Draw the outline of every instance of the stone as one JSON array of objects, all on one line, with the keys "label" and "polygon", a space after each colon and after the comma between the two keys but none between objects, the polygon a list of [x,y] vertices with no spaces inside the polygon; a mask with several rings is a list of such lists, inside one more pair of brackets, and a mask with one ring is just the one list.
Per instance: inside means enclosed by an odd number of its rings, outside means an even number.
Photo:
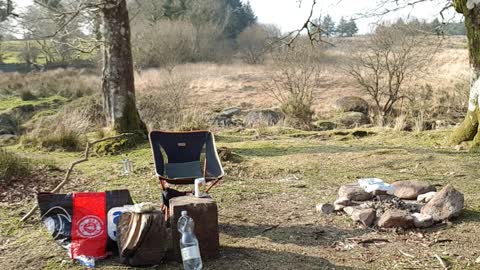
[{"label": "stone", "polygon": [[378,221],[378,226],[384,228],[412,228],[414,225],[413,218],[407,211],[394,209],[389,209],[382,215]]},{"label": "stone", "polygon": [[17,135],[7,134],[3,134],[5,135],[0,135],[0,145],[4,145],[11,144],[15,143],[18,139],[18,137]]},{"label": "stone", "polygon": [[436,193],[433,197],[421,210],[421,214],[431,215],[434,221],[442,221],[460,215],[464,207],[464,195],[460,192],[455,189],[450,183],[440,191]]},{"label": "stone", "polygon": [[177,222],[180,217],[183,210],[187,211],[189,216],[193,219],[195,224],[194,229],[195,234],[199,241],[200,251],[202,259],[209,259],[219,257],[219,237],[218,214],[218,210],[216,202],[210,198],[197,198],[193,196],[182,196],[170,199],[169,203],[170,219],[173,248],[172,253],[168,257],[173,260],[181,262],[181,257],[179,245],[180,234],[177,229]]},{"label": "stone", "polygon": [[348,97],[343,97],[339,99],[335,102],[336,109],[342,112],[360,112],[366,114],[368,114],[369,110],[369,106],[368,102],[363,99],[359,97],[353,96],[346,96]]},{"label": "stone", "polygon": [[348,185],[345,185],[341,186],[338,192],[339,198],[346,198],[352,201],[363,201],[368,200],[372,198],[372,194],[365,191],[363,188],[356,184],[352,184]]},{"label": "stone", "polygon": [[434,223],[432,216],[419,213],[414,213],[411,215],[413,218],[414,226],[417,228],[424,228],[431,227]]},{"label": "stone", "polygon": [[436,191],[435,187],[425,182],[422,182],[414,180],[408,180],[406,181],[398,181],[393,183],[394,189],[394,195],[399,198],[402,199],[414,199],[416,200],[419,195],[427,193],[432,191]]},{"label": "stone", "polygon": [[376,216],[376,212],[374,209],[368,208],[370,209],[354,209],[352,212],[351,217],[354,221],[362,223],[363,225],[367,227],[373,224],[374,221]]},{"label": "stone", "polygon": [[318,131],[324,131],[333,130],[338,126],[335,123],[327,121],[321,121],[316,123],[315,124],[315,129]]},{"label": "stone", "polygon": [[352,203],[349,199],[344,197],[339,197],[334,203],[334,209],[335,211],[339,211],[348,206],[352,205]]},{"label": "stone", "polygon": [[478,257],[475,261],[476,264],[480,264],[480,257]]},{"label": "stone", "polygon": [[316,207],[316,211],[323,214],[330,214],[334,212],[335,210],[334,205],[327,203],[325,204],[318,204]]},{"label": "stone", "polygon": [[268,109],[262,109],[258,110],[255,110],[251,111],[245,116],[244,121],[245,126],[249,127],[264,126],[272,126],[278,124],[284,117],[283,113],[274,110]]},{"label": "stone", "polygon": [[0,135],[12,135],[17,134],[18,130],[18,128],[15,120],[12,116],[7,113],[2,113],[4,114],[0,114]]},{"label": "stone", "polygon": [[417,200],[418,202],[427,203],[435,196],[436,192],[434,191],[430,192],[427,193],[423,194],[422,194],[417,197]]},{"label": "stone", "polygon": [[353,213],[355,209],[355,208],[351,206],[346,206],[348,207],[343,208],[343,210],[347,215],[351,216]]},{"label": "stone", "polygon": [[365,125],[370,123],[370,120],[366,114],[359,112],[348,112],[341,115],[338,120],[339,123],[346,128],[355,128],[359,126]]},{"label": "stone", "polygon": [[228,108],[224,109],[221,113],[222,116],[228,117],[230,118],[241,113],[241,109],[237,107],[231,107],[233,108]]},{"label": "stone", "polygon": [[231,118],[221,114],[212,118],[211,121],[212,124],[217,126],[224,127],[234,126],[235,124]]}]

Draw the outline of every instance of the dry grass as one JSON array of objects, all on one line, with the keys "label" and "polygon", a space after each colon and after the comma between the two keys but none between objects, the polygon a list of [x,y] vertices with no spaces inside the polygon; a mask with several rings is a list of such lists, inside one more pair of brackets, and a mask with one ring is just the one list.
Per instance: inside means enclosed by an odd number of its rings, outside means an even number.
[{"label": "dry grass", "polygon": [[99,96],[93,96],[79,99],[65,106],[58,112],[51,115],[43,116],[37,116],[27,124],[27,133],[21,137],[21,144],[25,146],[36,147],[42,148],[50,151],[55,150],[77,151],[82,148],[87,134],[91,132],[98,131],[101,127],[105,126],[105,122]]},{"label": "dry grass", "polygon": [[76,98],[90,95],[99,92],[100,86],[100,80],[98,76],[88,74],[83,71],[58,69],[59,70],[50,71],[42,73],[28,74],[10,73],[2,74],[0,77],[0,94],[5,95],[22,95],[22,93],[29,93],[38,97],[47,97],[56,95],[68,98]]}]

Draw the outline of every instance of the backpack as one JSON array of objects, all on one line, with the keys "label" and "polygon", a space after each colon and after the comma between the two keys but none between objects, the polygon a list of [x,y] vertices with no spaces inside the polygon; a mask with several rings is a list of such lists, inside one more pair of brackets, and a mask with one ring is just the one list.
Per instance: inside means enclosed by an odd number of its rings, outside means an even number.
[{"label": "backpack", "polygon": [[161,264],[167,251],[171,245],[171,238],[167,230],[163,211],[153,211],[155,212],[144,213],[126,212],[121,215],[117,227],[117,241],[121,263],[132,266],[151,266]]}]

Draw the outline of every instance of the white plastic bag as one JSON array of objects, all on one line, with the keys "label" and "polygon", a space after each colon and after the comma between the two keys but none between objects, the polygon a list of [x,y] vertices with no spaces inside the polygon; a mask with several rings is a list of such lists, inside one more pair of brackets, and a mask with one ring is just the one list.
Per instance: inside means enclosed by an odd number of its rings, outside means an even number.
[{"label": "white plastic bag", "polygon": [[358,183],[365,191],[370,193],[376,191],[384,191],[391,195],[394,191],[394,187],[390,184],[386,183],[381,179],[377,178],[361,178],[363,179],[358,179]]}]

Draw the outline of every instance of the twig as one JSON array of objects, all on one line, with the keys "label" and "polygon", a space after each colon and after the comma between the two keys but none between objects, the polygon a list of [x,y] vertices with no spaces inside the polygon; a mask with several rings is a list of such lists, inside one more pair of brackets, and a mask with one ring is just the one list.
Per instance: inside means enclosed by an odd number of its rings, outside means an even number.
[{"label": "twig", "polygon": [[[79,164],[88,161],[89,153],[92,146],[98,143],[103,142],[108,140],[112,140],[124,137],[134,135],[131,133],[124,133],[122,134],[101,139],[90,142],[87,142],[83,158],[75,161],[71,163],[71,164],[67,171],[63,181],[56,186],[51,192],[51,193],[55,193],[59,191],[64,185],[68,183],[69,179],[74,167]],[[30,218],[38,208],[38,205],[35,205],[26,215],[22,217],[21,221],[23,222]]]},{"label": "twig", "polygon": [[408,253],[404,252],[403,251],[399,249],[399,252],[403,255],[407,257],[414,258],[415,258],[415,256]]},{"label": "twig", "polygon": [[277,228],[277,226],[278,228],[280,224],[276,224],[278,225],[274,225],[266,228],[261,232],[264,233]]},{"label": "twig", "polygon": [[345,240],[347,240],[355,242],[358,244],[370,244],[378,242],[391,242],[387,239],[375,238],[367,239],[363,239],[349,238]]},{"label": "twig", "polygon": [[437,254],[435,254],[434,257],[438,260],[441,265],[445,270],[449,269],[447,262],[446,262]]}]

